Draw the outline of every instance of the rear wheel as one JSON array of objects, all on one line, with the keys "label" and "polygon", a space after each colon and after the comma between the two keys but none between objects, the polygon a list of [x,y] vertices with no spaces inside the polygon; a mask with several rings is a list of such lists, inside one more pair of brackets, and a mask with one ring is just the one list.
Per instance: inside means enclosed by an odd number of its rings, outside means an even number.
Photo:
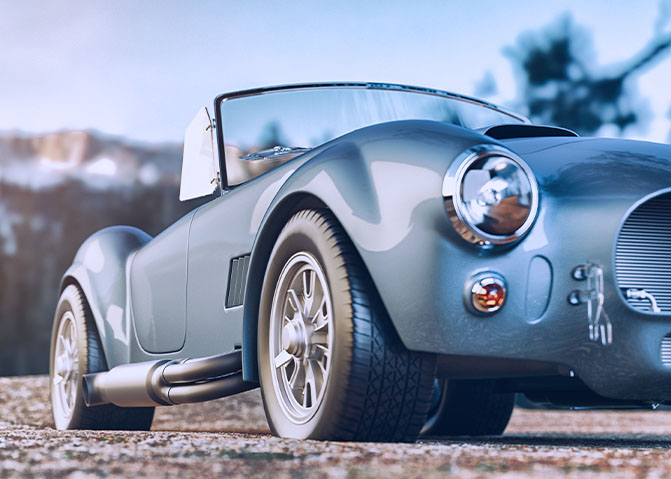
[{"label": "rear wheel", "polygon": [[422,436],[455,436],[466,435],[470,436],[491,435],[499,435],[503,433],[511,417],[515,400],[515,393],[501,393],[496,391],[496,382],[491,380],[463,380],[459,381],[441,379],[435,381],[434,396],[426,422],[422,430]]},{"label": "rear wheel", "polygon": [[68,285],[60,297],[53,326],[50,359],[50,386],[53,418],[57,429],[86,429],[149,430],[153,419],[154,408],[122,408],[112,405],[89,407],[84,403],[82,387],[82,378],[84,374],[106,371],[107,366],[89,305],[80,289],[74,285]]},{"label": "rear wheel", "polygon": [[333,216],[326,210],[304,210],[293,216],[280,234],[270,257],[264,281],[260,308],[258,338],[260,380],[265,411],[273,434],[285,437],[342,440],[383,441],[414,441],[421,429],[429,406],[435,369],[435,355],[408,351],[400,342],[373,287],[370,279],[351,243]]}]

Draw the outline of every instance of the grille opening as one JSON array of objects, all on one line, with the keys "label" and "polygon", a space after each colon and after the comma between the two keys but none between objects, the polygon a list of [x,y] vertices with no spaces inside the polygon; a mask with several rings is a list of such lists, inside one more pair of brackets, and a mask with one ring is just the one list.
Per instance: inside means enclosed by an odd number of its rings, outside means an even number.
[{"label": "grille opening", "polygon": [[[617,239],[616,250],[616,274],[618,286],[626,296],[627,289],[643,290],[653,296],[661,313],[671,313],[671,193],[665,193],[647,201],[634,210],[626,220]],[[651,312],[651,302],[645,299],[627,298],[627,302],[634,308],[644,312]]]},{"label": "grille opening", "polygon": [[663,338],[661,342],[660,353],[660,358],[662,363],[666,366],[671,367],[671,332]]}]

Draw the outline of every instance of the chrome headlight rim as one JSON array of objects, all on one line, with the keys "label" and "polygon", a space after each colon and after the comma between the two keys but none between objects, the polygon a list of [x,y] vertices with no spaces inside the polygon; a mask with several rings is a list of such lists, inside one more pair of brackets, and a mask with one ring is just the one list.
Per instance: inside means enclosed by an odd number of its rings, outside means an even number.
[{"label": "chrome headlight rim", "polygon": [[[517,242],[527,234],[533,225],[538,215],[540,196],[537,180],[531,168],[517,155],[507,148],[493,144],[482,144],[470,148],[463,152],[453,161],[444,178],[442,192],[449,219],[458,234],[467,242],[485,247],[490,247],[496,245],[505,245]],[[524,223],[512,233],[507,235],[495,235],[485,232],[469,221],[464,212],[465,206],[460,195],[465,175],[473,164],[489,157],[503,157],[511,161],[524,172],[529,182],[531,190],[531,203],[529,213]]]}]

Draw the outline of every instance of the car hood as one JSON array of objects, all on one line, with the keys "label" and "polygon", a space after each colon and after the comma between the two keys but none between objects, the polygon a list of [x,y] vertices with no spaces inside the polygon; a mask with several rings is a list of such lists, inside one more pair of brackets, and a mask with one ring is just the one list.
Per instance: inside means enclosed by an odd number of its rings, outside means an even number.
[{"label": "car hood", "polygon": [[522,157],[529,165],[536,175],[539,186],[547,195],[580,197],[600,195],[615,196],[642,196],[655,191],[671,187],[671,146],[667,145],[640,141],[613,139],[556,137],[558,138],[533,138],[505,140],[501,142]]}]

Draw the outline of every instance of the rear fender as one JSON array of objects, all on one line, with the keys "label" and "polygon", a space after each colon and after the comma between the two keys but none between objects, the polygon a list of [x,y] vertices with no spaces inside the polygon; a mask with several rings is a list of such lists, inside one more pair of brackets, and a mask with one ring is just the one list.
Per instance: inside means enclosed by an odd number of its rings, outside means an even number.
[{"label": "rear fender", "polygon": [[129,311],[129,302],[127,296],[127,264],[129,259],[136,250],[151,240],[150,236],[137,228],[125,226],[114,226],[102,230],[94,234],[85,241],[79,249],[72,264],[65,274],[61,283],[61,293],[69,284],[75,284],[81,288],[89,304],[109,368],[130,362],[131,341],[134,336]]}]

